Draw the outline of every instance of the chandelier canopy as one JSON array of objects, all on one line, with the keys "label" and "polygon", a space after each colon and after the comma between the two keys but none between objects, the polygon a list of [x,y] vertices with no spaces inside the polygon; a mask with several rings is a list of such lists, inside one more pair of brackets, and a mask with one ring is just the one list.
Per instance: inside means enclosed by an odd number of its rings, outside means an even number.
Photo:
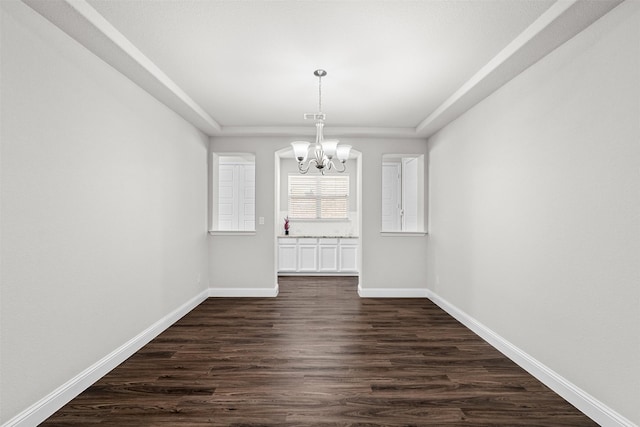
[{"label": "chandelier canopy", "polygon": [[[313,73],[318,79],[318,113],[305,113],[303,118],[315,120],[316,132],[315,144],[313,148],[310,148],[311,143],[306,141],[297,141],[291,142],[294,152],[294,156],[298,163],[298,171],[305,175],[313,164],[323,176],[326,171],[332,170],[341,173],[346,171],[346,162],[349,157],[351,146],[347,145],[339,145],[339,140],[333,139],[325,140],[323,134],[324,121],[326,116],[322,111],[322,78],[328,74],[325,70],[319,69]],[[333,162],[336,156],[340,163],[340,168]]]}]

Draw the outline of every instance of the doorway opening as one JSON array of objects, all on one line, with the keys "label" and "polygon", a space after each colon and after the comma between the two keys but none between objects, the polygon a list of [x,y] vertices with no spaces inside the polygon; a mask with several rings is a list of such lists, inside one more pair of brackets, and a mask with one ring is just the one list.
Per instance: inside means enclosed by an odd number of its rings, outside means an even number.
[{"label": "doorway opening", "polygon": [[[317,276],[354,277],[359,279],[362,262],[361,240],[362,220],[362,174],[361,169],[362,153],[353,149],[347,164],[347,172],[340,174],[329,173],[323,176],[311,171],[306,175],[300,175],[291,147],[275,151],[275,212],[274,237],[275,255],[274,270],[278,278],[286,276]],[[288,218],[289,233],[285,233],[285,222]],[[299,179],[303,176],[312,178]]]}]

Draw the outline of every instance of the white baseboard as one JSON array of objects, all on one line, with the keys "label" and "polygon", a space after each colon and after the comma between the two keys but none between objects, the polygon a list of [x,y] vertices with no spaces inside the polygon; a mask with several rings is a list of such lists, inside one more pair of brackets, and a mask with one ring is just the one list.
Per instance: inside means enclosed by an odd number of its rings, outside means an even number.
[{"label": "white baseboard", "polygon": [[219,287],[213,288],[209,288],[208,293],[208,297],[277,297],[279,290],[277,283],[274,287],[270,288],[225,288]]},{"label": "white baseboard", "polygon": [[363,288],[359,283],[358,288],[358,293],[360,297],[365,298],[423,298],[427,297],[427,290],[422,288]]},{"label": "white baseboard", "polygon": [[[638,427],[638,426],[517,347],[430,290],[415,288],[371,288],[363,289],[358,285],[358,292],[361,297],[395,298],[402,297],[427,297],[444,310],[572,404],[603,427]],[[3,424],[2,427],[27,427],[39,424],[91,385],[125,360],[194,308],[208,297],[273,297],[278,295],[278,285],[273,288],[210,288],[190,300],[61,386]]]},{"label": "white baseboard", "polygon": [[37,425],[46,419],[67,403],[128,358],[162,332],[206,299],[209,291],[204,291],[199,294],[179,307],[121,346],[62,385],[46,396],[3,424],[2,427],[31,427]]},{"label": "white baseboard", "polygon": [[506,356],[569,402],[597,423],[604,427],[638,427],[638,426],[560,375],[536,359],[502,337],[489,328],[439,296],[430,290],[426,290],[429,299],[453,317],[482,338]]},{"label": "white baseboard", "polygon": [[325,277],[329,276],[334,277],[355,277],[359,276],[359,272],[329,272],[331,271],[325,272],[286,272],[278,271],[278,276],[285,276],[290,277],[294,276],[307,277],[309,276],[314,277]]}]

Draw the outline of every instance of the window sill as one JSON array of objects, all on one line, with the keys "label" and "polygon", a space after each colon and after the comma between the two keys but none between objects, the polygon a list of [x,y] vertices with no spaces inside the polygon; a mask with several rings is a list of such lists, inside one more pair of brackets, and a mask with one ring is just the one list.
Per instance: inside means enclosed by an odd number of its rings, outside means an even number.
[{"label": "window sill", "polygon": [[421,232],[407,231],[380,231],[381,236],[386,237],[420,237],[428,235],[429,234],[425,231]]},{"label": "window sill", "polygon": [[213,236],[245,236],[256,235],[256,231],[248,231],[220,230],[209,230],[209,234]]}]

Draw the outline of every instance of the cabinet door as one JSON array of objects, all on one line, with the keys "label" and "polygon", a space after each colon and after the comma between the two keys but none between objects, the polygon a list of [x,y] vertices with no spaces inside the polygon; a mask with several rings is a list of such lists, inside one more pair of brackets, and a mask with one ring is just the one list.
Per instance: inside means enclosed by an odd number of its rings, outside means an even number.
[{"label": "cabinet door", "polygon": [[339,249],[339,272],[357,272],[358,270],[357,261],[358,263],[358,247],[357,242],[349,243],[345,243],[341,242]]},{"label": "cabinet door", "polygon": [[298,272],[315,272],[318,270],[317,259],[318,261],[317,250],[317,244],[298,244]]},{"label": "cabinet door", "polygon": [[297,248],[295,244],[289,244],[283,245],[279,245],[278,262],[278,270],[282,272],[295,272],[297,268]]},{"label": "cabinet door", "polygon": [[324,272],[338,272],[338,244],[319,244],[319,271]]}]

